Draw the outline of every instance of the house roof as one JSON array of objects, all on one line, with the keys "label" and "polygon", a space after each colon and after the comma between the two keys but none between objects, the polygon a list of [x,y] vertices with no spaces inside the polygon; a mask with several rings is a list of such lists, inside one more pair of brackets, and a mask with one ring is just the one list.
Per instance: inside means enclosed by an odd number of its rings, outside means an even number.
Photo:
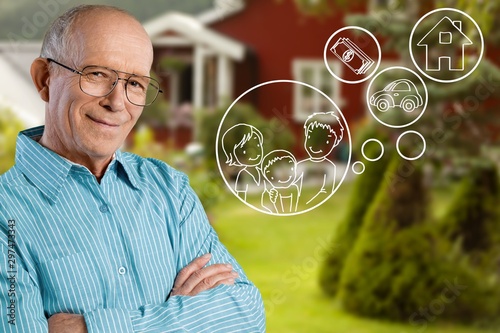
[{"label": "house roof", "polygon": [[0,43],[0,71],[5,79],[0,81],[0,107],[6,107],[12,110],[16,116],[28,126],[36,126],[44,123],[45,106],[32,82],[30,74],[30,69],[32,61],[39,55],[41,43],[37,42],[12,45],[9,43]]},{"label": "house roof", "polygon": [[228,17],[232,16],[240,12],[245,9],[246,4],[244,0],[214,0],[214,8],[211,9],[200,14],[196,17],[202,24],[206,25],[210,25],[219,21],[223,20]]},{"label": "house roof", "polygon": [[205,24],[210,23],[217,19],[213,11],[209,11],[196,18],[182,13],[174,12],[169,12],[155,19],[148,21],[143,25],[150,37],[154,45],[169,45],[169,41],[175,40],[170,37],[166,37],[164,33],[173,32],[187,39],[189,44],[195,44],[206,45],[215,52],[226,55],[235,60],[243,60],[245,52],[245,45],[237,41],[227,37],[211,29],[207,28]]},{"label": "house roof", "polygon": [[441,32],[457,32],[461,34],[463,38],[459,45],[472,45],[473,43],[462,31],[461,27],[457,27],[457,26],[449,17],[445,16],[419,41],[417,45],[420,46],[431,45],[429,44],[435,43],[436,38],[435,35]]}]

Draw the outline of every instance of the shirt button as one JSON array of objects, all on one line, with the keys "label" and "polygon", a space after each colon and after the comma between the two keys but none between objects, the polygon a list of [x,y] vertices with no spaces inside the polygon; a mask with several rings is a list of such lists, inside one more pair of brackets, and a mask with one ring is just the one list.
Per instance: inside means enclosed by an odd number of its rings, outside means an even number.
[{"label": "shirt button", "polygon": [[122,266],[123,267],[119,267],[118,272],[120,275],[124,275],[126,272],[126,268]]},{"label": "shirt button", "polygon": [[109,210],[108,206],[106,205],[102,205],[99,209],[101,213],[107,213]]}]

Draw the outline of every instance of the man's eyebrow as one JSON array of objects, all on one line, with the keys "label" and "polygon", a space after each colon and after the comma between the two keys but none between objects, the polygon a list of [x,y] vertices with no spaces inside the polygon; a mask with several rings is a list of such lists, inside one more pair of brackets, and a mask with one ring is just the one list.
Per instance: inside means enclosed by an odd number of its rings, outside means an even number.
[{"label": "man's eyebrow", "polygon": [[116,69],[108,66],[96,64],[85,64],[81,66],[82,70],[88,67],[100,67],[116,71],[116,72],[129,75],[142,76],[150,77],[151,73],[151,71],[150,71],[146,74],[144,74],[132,73],[119,70]]}]

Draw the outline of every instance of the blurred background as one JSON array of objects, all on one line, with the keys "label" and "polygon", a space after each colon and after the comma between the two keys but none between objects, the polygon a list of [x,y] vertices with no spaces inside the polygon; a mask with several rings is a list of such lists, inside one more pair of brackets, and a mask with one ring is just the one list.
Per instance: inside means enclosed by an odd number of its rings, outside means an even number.
[{"label": "blurred background", "polygon": [[[52,20],[74,5],[95,3],[115,5],[132,12],[144,25],[154,44],[155,56],[152,75],[158,78],[165,93],[145,111],[122,149],[145,156],[159,158],[190,175],[191,184],[200,197],[219,236],[264,295],[269,332],[436,333],[500,332],[500,231],[498,166],[500,161],[500,147],[498,143],[500,83],[500,33],[496,26],[500,17],[500,1],[440,0],[204,0],[124,1],[21,0],[0,2],[0,92],[0,175],[13,165],[17,132],[44,123],[44,106],[31,82],[29,71],[32,60],[38,56],[43,35]],[[284,217],[267,215],[251,209],[236,198],[223,182],[216,161],[217,130],[230,103],[247,90],[262,82],[280,79],[301,81],[319,89],[336,102],[349,124],[352,141],[350,161],[347,138],[329,158],[339,166],[350,167],[349,162],[360,161],[367,167],[359,176],[351,172],[330,200],[306,214]],[[485,40],[483,59],[471,75],[455,84],[439,83],[425,78],[429,100],[423,118],[406,129],[389,128],[372,119],[366,100],[369,80],[355,85],[342,82],[330,75],[322,58],[326,42],[335,31],[349,25],[361,26],[373,33],[383,47],[379,71],[392,66],[404,66],[417,72],[409,53],[409,36],[417,20],[430,11],[444,6],[466,11],[479,25]],[[289,84],[276,91],[255,91],[236,103],[223,124],[252,123],[273,138],[266,149],[282,148],[303,156],[304,122],[311,113],[325,111],[325,104],[310,90]],[[406,130],[418,131],[426,140],[425,154],[414,162],[402,159],[395,149],[398,136]],[[415,156],[423,149],[421,141],[406,140],[399,148],[408,156]],[[373,137],[383,143],[383,157],[375,163],[367,159],[381,154],[380,145],[362,145]],[[479,50],[464,53],[465,63],[477,62]],[[474,27],[465,20],[460,31],[474,35]],[[386,77],[378,90],[394,79]],[[429,30],[437,21],[426,22]]]}]

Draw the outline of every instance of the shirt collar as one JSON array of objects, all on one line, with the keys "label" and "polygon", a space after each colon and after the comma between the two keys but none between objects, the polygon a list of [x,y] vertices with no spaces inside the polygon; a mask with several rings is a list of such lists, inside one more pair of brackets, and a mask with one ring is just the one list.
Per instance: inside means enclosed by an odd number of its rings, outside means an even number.
[{"label": "shirt collar", "polygon": [[[40,126],[20,132],[17,139],[16,156],[16,164],[24,175],[51,201],[55,202],[72,168],[86,168],[78,164],[72,162],[52,151],[40,145],[36,140],[41,137],[44,131],[44,126]],[[111,163],[119,163],[123,168],[123,170],[133,188],[139,189],[138,182],[138,175],[125,159],[122,153],[118,150],[115,154],[115,160]],[[108,166],[107,173],[110,169]]]},{"label": "shirt collar", "polygon": [[136,169],[132,167],[130,162],[127,161],[123,153],[119,150],[118,149],[115,153],[115,158],[117,162],[123,169],[131,185],[136,189],[140,189],[139,175]]}]

